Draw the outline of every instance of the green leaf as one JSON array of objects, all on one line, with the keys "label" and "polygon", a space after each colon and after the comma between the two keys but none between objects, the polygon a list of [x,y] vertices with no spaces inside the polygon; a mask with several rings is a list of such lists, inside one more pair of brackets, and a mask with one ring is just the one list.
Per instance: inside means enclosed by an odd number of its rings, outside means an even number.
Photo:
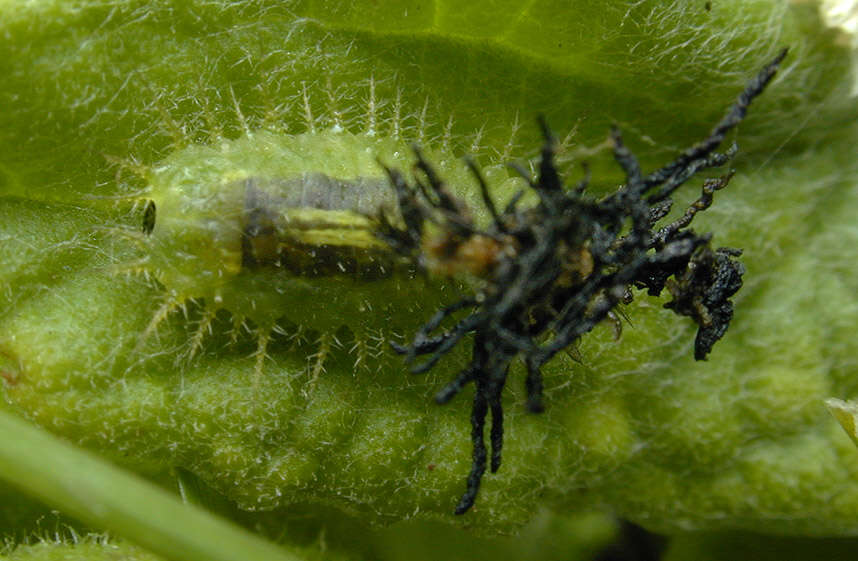
[{"label": "green leaf", "polygon": [[[544,2],[481,1],[464,8],[453,2],[40,2],[0,7],[0,319],[0,370],[9,407],[58,434],[142,474],[164,480],[177,467],[194,474],[211,489],[267,521],[297,502],[313,510],[328,504],[379,524],[414,517],[455,521],[488,533],[515,529],[543,506],[565,513],[604,504],[623,516],[660,531],[731,528],[787,533],[854,534],[858,493],[853,449],[823,408],[825,397],[854,398],[856,255],[856,105],[850,96],[852,55],[842,37],[822,23],[815,4],[766,1],[666,2]],[[703,137],[759,67],[785,44],[792,48],[786,64],[738,132],[737,176],[696,228],[715,232],[715,244],[742,247],[748,271],[731,329],[704,364],[691,360],[692,327],[641,294],[627,312],[631,320],[616,343],[610,326],[601,326],[581,343],[581,361],[559,356],[546,370],[547,413],[524,415],[519,371],[510,383],[504,467],[485,481],[474,513],[451,520],[470,460],[467,394],[440,408],[430,398],[466,362],[465,352],[449,356],[427,377],[408,377],[403,361],[370,335],[389,326],[382,309],[396,308],[398,326],[419,325],[450,290],[419,278],[394,290],[319,282],[317,296],[281,322],[285,335],[273,337],[261,376],[255,373],[257,338],[241,332],[232,344],[232,314],[218,314],[193,361],[185,359],[205,310],[198,304],[153,323],[172,287],[124,272],[145,270],[146,244],[140,244],[145,176],[200,149],[263,131],[282,137],[338,127],[358,136],[419,142],[444,158],[475,152],[485,166],[534,154],[540,145],[533,117],[543,113],[560,138],[573,131],[561,155],[571,184],[583,158],[591,164],[597,191],[610,191],[622,177],[604,147],[610,122],[618,123],[647,170],[670,159],[676,151]],[[340,328],[319,328],[310,312],[329,301],[369,301],[367,309],[348,308]],[[331,149],[329,163],[337,166],[346,153]],[[697,197],[689,185],[676,208]],[[202,169],[189,164],[183,169],[192,180]]]},{"label": "green leaf", "polygon": [[127,543],[110,541],[106,539],[88,539],[72,546],[61,542],[43,542],[36,544],[19,547],[9,557],[1,557],[5,561],[109,561],[119,558],[129,561],[159,561],[162,557],[157,557],[137,547]]}]

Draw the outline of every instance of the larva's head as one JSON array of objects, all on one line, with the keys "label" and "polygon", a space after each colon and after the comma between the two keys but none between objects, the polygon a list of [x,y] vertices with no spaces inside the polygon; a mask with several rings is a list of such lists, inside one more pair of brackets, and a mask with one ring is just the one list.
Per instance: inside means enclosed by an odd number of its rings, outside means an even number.
[{"label": "larva's head", "polygon": [[240,224],[242,199],[240,191],[241,179],[201,171],[216,171],[218,153],[197,148],[202,161],[213,164],[210,168],[189,168],[182,162],[171,162],[155,170],[149,196],[144,229],[148,230],[148,258],[151,269],[155,276],[174,292],[184,295],[192,289],[198,296],[214,296],[220,283],[240,272],[241,260]]}]

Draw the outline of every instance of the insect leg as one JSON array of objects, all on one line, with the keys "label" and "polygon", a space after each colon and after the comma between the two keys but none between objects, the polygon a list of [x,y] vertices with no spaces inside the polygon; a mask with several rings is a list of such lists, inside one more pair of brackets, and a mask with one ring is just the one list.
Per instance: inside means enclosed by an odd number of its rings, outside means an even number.
[{"label": "insect leg", "polygon": [[667,181],[656,193],[650,195],[646,198],[647,204],[653,204],[661,201],[668,197],[698,172],[705,169],[722,166],[732,159],[738,151],[738,146],[734,143],[725,153],[713,153],[706,157],[690,162],[682,169],[677,171],[675,175],[671,176]]},{"label": "insect leg", "polygon": [[688,207],[682,217],[662,228],[653,236],[653,243],[658,244],[663,244],[677,232],[691,223],[695,215],[699,212],[707,209],[712,203],[714,199],[714,192],[727,186],[736,171],[731,171],[725,175],[718,178],[706,179],[703,184],[701,196]]},{"label": "insect leg", "polygon": [[487,453],[483,437],[485,422],[488,411],[487,400],[483,389],[479,385],[475,393],[471,417],[472,431],[472,441],[473,453],[471,470],[467,479],[467,487],[455,510],[455,514],[460,515],[468,511],[474,505],[482,477],[485,472],[487,463]]},{"label": "insect leg", "polygon": [[673,162],[649,174],[644,180],[644,191],[654,186],[659,185],[684,168],[691,162],[707,156],[720,145],[728,132],[743,120],[752,101],[763,91],[774,76],[789,49],[784,48],[752,79],[748,83],[737,99],[707,138],[685,151]]},{"label": "insect leg", "polygon": [[526,360],[527,374],[525,381],[525,386],[527,394],[527,410],[532,413],[540,413],[544,411],[544,405],[542,400],[543,388],[543,381],[540,366],[530,359],[530,355]]},{"label": "insect leg", "polygon": [[499,376],[500,380],[499,383],[493,381],[488,400],[492,418],[492,423],[490,431],[490,440],[492,449],[490,470],[493,474],[498,470],[501,464],[504,428],[503,427],[503,411],[501,397],[504,383],[508,373],[508,365],[501,368]]},{"label": "insect leg", "polygon": [[435,398],[436,403],[440,404],[444,404],[448,402],[463,389],[464,386],[475,378],[476,367],[472,364],[463,370],[452,380],[449,383],[436,393]]},{"label": "insect leg", "polygon": [[432,368],[439,361],[441,357],[452,349],[463,337],[476,328],[484,321],[482,314],[474,313],[463,320],[458,324],[438,346],[427,360],[411,369],[412,373],[418,374],[426,372]]}]

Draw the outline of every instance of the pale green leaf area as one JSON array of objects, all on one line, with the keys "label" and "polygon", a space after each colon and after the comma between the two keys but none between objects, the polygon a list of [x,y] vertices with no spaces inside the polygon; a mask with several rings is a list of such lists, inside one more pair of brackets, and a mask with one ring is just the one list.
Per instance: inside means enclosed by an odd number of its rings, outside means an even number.
[{"label": "pale green leaf area", "polygon": [[[49,535],[40,536],[36,539],[31,539],[29,543],[17,546],[5,556],[0,553],[0,560],[5,561],[161,561],[170,557],[156,555],[127,541],[116,539],[104,534],[88,534],[80,536],[72,530],[64,529]],[[299,556],[290,558],[308,561],[344,561],[355,558],[321,548],[315,545],[296,549]],[[265,557],[257,556],[247,553],[245,558],[265,559]],[[196,558],[206,558],[202,556]]]},{"label": "pale green leaf area", "polygon": [[21,546],[9,555],[0,557],[5,561],[159,561],[163,559],[129,543],[87,538],[77,543],[70,544],[62,540],[52,541],[47,540],[31,545]]},{"label": "pale green leaf area", "polygon": [[[823,24],[814,2],[757,1],[657,1],[291,2],[12,1],[0,1],[0,367],[6,407],[59,436],[163,484],[182,472],[200,483],[202,498],[217,496],[223,513],[280,541],[318,540],[321,530],[336,548],[365,554],[386,546],[395,559],[403,543],[372,527],[403,521],[429,536],[445,535],[432,524],[453,524],[483,536],[513,532],[543,511],[573,516],[597,508],[662,532],[736,530],[804,536],[852,536],[858,532],[858,453],[823,404],[827,397],[850,399],[858,394],[854,263],[858,262],[856,130],[849,41]],[[200,178],[199,153],[232,154],[206,172],[225,177],[245,164],[231,157],[248,153],[268,167],[260,139],[273,135],[286,149],[297,135],[354,134],[356,144],[317,150],[319,165],[334,168],[357,151],[385,145],[380,154],[407,168],[409,142],[419,142],[444,171],[456,168],[455,158],[470,152],[486,167],[535,155],[541,145],[534,117],[543,113],[561,141],[560,160],[572,184],[588,161],[596,192],[607,192],[623,178],[604,143],[614,122],[649,170],[708,133],[750,77],[784,45],[792,49],[778,76],[731,139],[740,145],[733,182],[695,222],[696,231],[713,231],[715,244],[743,247],[747,272],[730,329],[706,362],[693,361],[694,325],[660,306],[666,301],[637,293],[618,341],[610,324],[600,326],[573,352],[546,365],[546,413],[525,414],[521,365],[514,366],[506,396],[504,463],[499,473],[486,476],[475,508],[462,518],[451,515],[470,467],[470,389],[442,408],[431,398],[468,360],[465,344],[426,375],[412,376],[386,343],[410,336],[441,302],[453,302],[462,287],[432,279],[399,277],[391,284],[321,280],[302,285],[306,297],[259,312],[237,311],[255,321],[235,328],[236,310],[223,310],[202,330],[212,303],[201,299],[164,314],[171,289],[183,299],[195,296],[193,277],[159,276],[142,233],[144,200],[152,177]],[[283,311],[263,361],[256,359],[260,318],[278,314]],[[567,530],[586,548],[613,532],[601,518],[600,530]],[[506,201],[515,189],[504,170],[492,176],[497,201]],[[473,201],[474,184],[451,171],[450,189]],[[680,191],[674,216],[699,194],[699,179]],[[459,533],[445,539],[467,551],[478,540]],[[210,246],[196,242],[183,247],[211,262]],[[231,290],[258,289],[259,279],[242,277]]]}]

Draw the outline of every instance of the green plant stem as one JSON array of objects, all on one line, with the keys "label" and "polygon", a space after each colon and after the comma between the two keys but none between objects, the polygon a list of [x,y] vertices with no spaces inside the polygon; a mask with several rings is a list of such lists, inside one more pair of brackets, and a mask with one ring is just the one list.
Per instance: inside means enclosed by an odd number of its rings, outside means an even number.
[{"label": "green plant stem", "polygon": [[81,450],[5,411],[0,410],[0,476],[46,503],[88,524],[115,532],[169,559],[177,561],[201,561],[294,560],[298,558],[262,539],[199,508],[187,504],[154,485],[115,467],[89,453]]}]

